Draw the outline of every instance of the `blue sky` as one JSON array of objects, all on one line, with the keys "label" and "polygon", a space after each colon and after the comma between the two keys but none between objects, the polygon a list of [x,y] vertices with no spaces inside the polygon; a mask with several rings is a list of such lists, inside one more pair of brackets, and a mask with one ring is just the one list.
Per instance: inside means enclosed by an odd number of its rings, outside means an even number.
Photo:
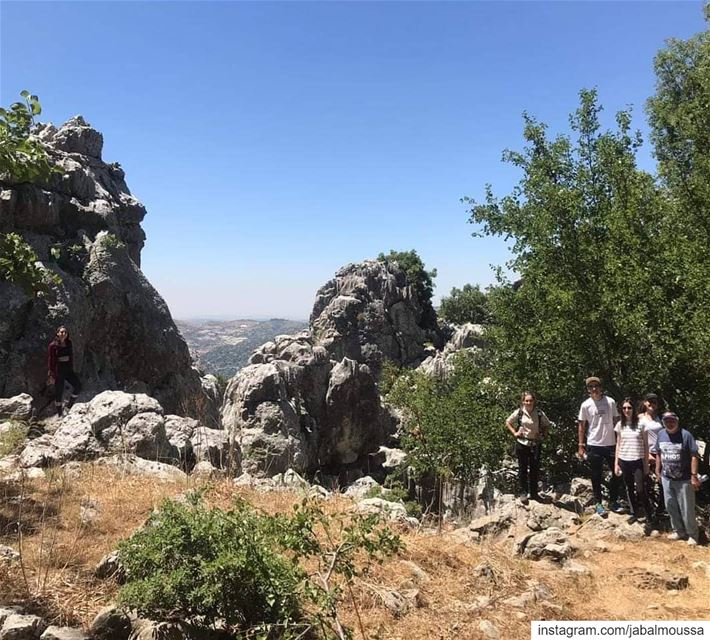
[{"label": "blue sky", "polygon": [[[643,104],[654,88],[652,58],[667,37],[685,38],[705,28],[701,2],[129,2],[10,2],[0,2],[0,102],[6,107],[24,87],[39,95],[44,108],[42,119],[58,124],[79,112],[104,135],[104,160],[121,162],[131,191],[148,207],[142,269],[168,302],[174,316],[267,317],[307,318],[317,289],[342,265],[378,255],[379,251],[416,249],[429,267],[438,268],[436,297],[468,282],[486,285],[494,281],[490,265],[506,261],[506,248],[499,239],[473,239],[461,196],[481,197],[486,182],[505,195],[518,178],[512,168],[499,162],[503,148],[521,148],[521,113],[525,110],[548,123],[553,132],[565,130],[580,88],[597,87],[609,121],[615,111],[633,104],[638,128],[644,128]],[[649,170],[654,166],[647,148],[641,160]]]}]

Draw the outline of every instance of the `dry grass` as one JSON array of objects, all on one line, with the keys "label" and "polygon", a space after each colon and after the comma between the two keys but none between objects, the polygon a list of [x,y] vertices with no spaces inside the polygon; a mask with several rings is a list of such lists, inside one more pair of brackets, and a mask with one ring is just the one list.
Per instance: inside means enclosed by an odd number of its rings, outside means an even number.
[{"label": "dry grass", "polygon": [[[446,531],[442,534],[400,530],[407,549],[383,565],[375,565],[369,574],[354,586],[355,601],[343,604],[343,621],[356,630],[356,607],[369,639],[395,640],[474,639],[483,637],[477,626],[483,618],[497,625],[503,638],[529,637],[531,620],[550,619],[707,619],[710,578],[691,567],[695,560],[710,560],[707,548],[691,548],[659,539],[646,539],[636,543],[608,540],[611,552],[596,551],[580,559],[592,572],[592,576],[571,576],[550,565],[522,560],[512,554],[512,541],[464,545]],[[113,600],[118,586],[111,580],[97,580],[92,573],[98,561],[145,521],[149,514],[163,499],[185,492],[191,485],[123,475],[105,468],[85,465],[76,479],[58,473],[20,485],[0,482],[0,543],[20,549],[17,522],[21,522],[23,566],[0,563],[0,603],[16,602],[58,624],[88,624],[99,609]],[[209,486],[205,494],[210,503],[226,507],[237,494],[268,513],[288,511],[301,496],[293,493],[260,493],[223,481]],[[664,589],[644,589],[626,577],[630,569],[651,564],[689,575],[690,587],[674,596]],[[528,591],[533,581],[553,593],[550,602],[538,601],[521,610],[505,605],[505,599]],[[581,549],[593,549],[598,532],[582,528],[575,536]],[[343,511],[352,503],[343,497],[324,502],[326,510]],[[485,575],[474,569],[483,562],[491,568]],[[392,607],[393,595],[405,594],[393,602],[405,605],[398,611]]]}]

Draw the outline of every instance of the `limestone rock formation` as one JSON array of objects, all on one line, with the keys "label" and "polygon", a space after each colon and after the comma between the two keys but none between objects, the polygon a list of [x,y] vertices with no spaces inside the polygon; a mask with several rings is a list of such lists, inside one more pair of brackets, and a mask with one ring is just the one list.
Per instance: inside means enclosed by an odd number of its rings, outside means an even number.
[{"label": "limestone rock formation", "polygon": [[414,285],[409,282],[403,270],[392,264],[376,260],[369,260],[361,263],[347,265],[339,270],[331,280],[318,290],[310,319],[310,327],[315,343],[323,346],[336,362],[346,357],[368,365],[376,376],[384,360],[411,367],[418,365],[426,355],[426,342],[441,347],[441,338],[431,301],[419,299]]},{"label": "limestone rock formation", "polygon": [[0,233],[17,232],[31,245],[44,267],[60,275],[63,283],[44,296],[33,297],[8,282],[0,283],[0,397],[26,392],[38,399],[46,381],[46,349],[57,325],[67,324],[74,343],[75,367],[88,390],[117,389],[154,396],[168,412],[196,417],[216,427],[217,404],[203,388],[199,373],[192,366],[190,354],[171,317],[166,304],[140,271],[140,254],[146,237],[140,224],[147,210],[130,192],[119,164],[106,164],[101,158],[103,136],[78,116],[58,128],[46,124],[38,134],[63,173],[54,175],[46,185],[0,182]]},{"label": "limestone rock formation", "polygon": [[467,323],[463,325],[452,327],[453,334],[442,350],[436,352],[425,359],[419,366],[419,370],[429,375],[442,379],[446,377],[453,368],[455,355],[463,350],[476,351],[484,347],[483,334],[483,325]]},{"label": "limestone rock formation", "polygon": [[74,461],[86,461],[113,455],[131,455],[144,460],[160,461],[190,469],[196,461],[207,460],[218,466],[225,466],[230,458],[225,431],[204,428],[196,420],[173,415],[164,415],[164,410],[156,400],[144,394],[129,394],[118,391],[105,391],[95,396],[90,402],[76,404],[62,420],[54,433],[47,433],[28,441],[19,458],[21,467],[44,467]]},{"label": "limestone rock formation", "polygon": [[434,312],[429,301],[419,299],[415,288],[396,264],[376,261],[345,266],[317,294],[308,330],[292,336],[280,336],[257,349],[250,358],[250,365],[238,372],[228,385],[221,413],[223,425],[242,452],[244,472],[257,476],[272,475],[292,468],[302,473],[312,473],[318,470],[336,474],[351,466],[367,466],[368,456],[388,441],[396,423],[388,409],[383,407],[376,381],[385,359],[404,366],[417,366],[427,354],[427,344],[442,344]]}]

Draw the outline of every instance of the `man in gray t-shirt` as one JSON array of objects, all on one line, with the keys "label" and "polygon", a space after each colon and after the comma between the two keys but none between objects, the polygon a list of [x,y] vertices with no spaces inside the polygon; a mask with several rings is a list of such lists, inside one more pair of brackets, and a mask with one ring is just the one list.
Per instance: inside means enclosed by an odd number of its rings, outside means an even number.
[{"label": "man in gray t-shirt", "polygon": [[654,449],[656,456],[656,474],[663,487],[666,508],[670,517],[673,531],[668,537],[673,540],[685,539],[690,546],[697,546],[699,532],[695,517],[695,492],[701,487],[698,475],[698,449],[696,441],[688,431],[680,428],[678,416],[672,412],[666,412],[663,416],[662,421],[665,428],[659,432]]},{"label": "man in gray t-shirt", "polygon": [[608,488],[611,511],[622,511],[617,502],[619,490],[619,479],[614,475],[615,441],[614,424],[619,418],[616,402],[611,398],[603,394],[601,380],[593,376],[586,379],[585,384],[590,397],[582,403],[578,417],[578,457],[582,460],[585,456],[591,467],[591,477],[593,490],[596,501],[596,512],[600,515],[606,515],[606,510],[602,502],[602,485],[603,465],[605,461],[612,473]]}]

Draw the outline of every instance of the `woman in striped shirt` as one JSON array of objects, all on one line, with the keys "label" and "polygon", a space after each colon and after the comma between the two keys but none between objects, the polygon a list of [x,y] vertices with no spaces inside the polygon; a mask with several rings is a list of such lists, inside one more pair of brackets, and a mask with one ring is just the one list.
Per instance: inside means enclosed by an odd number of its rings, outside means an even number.
[{"label": "woman in striped shirt", "polygon": [[615,427],[616,437],[615,472],[617,476],[623,476],[627,491],[628,499],[631,511],[628,523],[634,523],[639,517],[639,507],[643,506],[648,519],[654,516],[644,487],[644,477],[649,473],[648,460],[648,445],[646,429],[644,424],[640,424],[634,409],[634,404],[630,398],[625,398],[621,407],[621,417]]}]

